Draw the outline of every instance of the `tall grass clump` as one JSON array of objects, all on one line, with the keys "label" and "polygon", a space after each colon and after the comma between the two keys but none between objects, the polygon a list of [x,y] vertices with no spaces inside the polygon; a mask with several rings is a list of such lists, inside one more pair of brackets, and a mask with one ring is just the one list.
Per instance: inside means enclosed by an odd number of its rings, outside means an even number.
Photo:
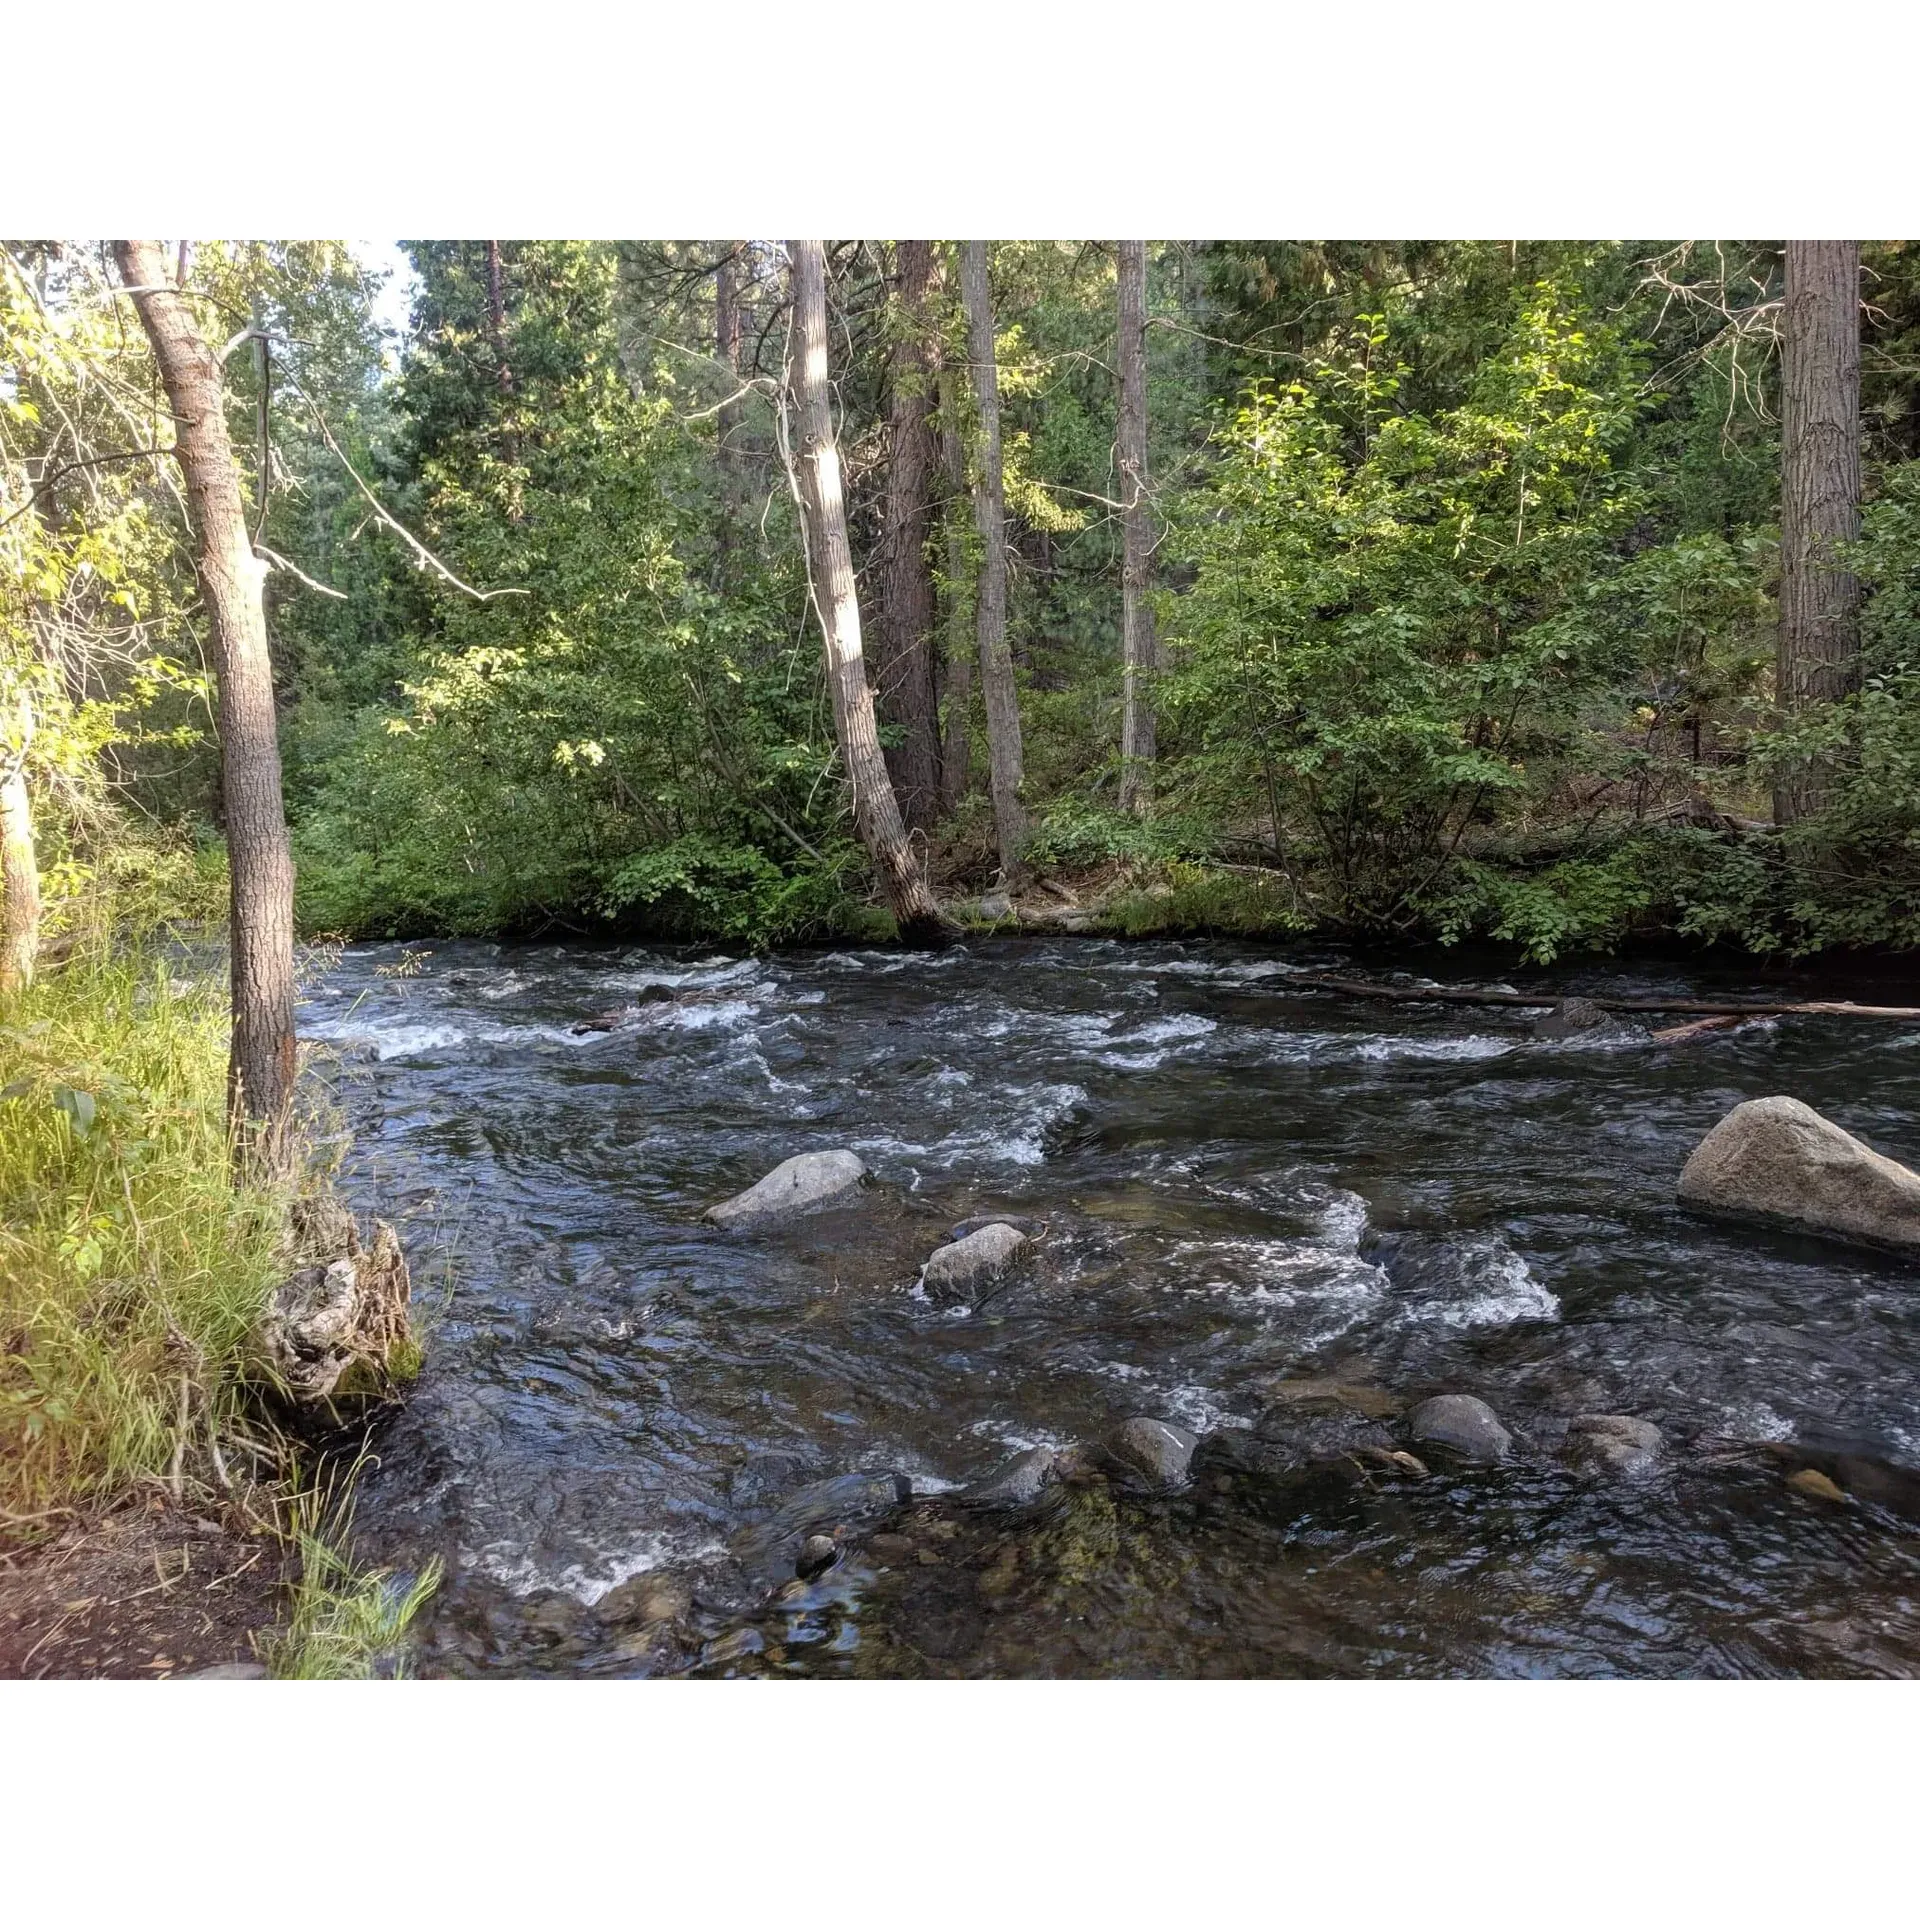
[{"label": "tall grass clump", "polygon": [[200,963],[97,938],[82,940],[64,966],[0,1007],[0,1510],[15,1529],[96,1505],[140,1483],[227,1485],[231,1448],[241,1442],[249,1341],[275,1286],[286,1196],[235,1188],[229,1178],[225,1091],[229,1020],[223,978]]},{"label": "tall grass clump", "polygon": [[411,1677],[406,1643],[420,1613],[441,1585],[443,1566],[436,1556],[416,1576],[362,1565],[347,1543],[352,1513],[352,1496],[315,1490],[296,1498],[288,1527],[299,1557],[300,1577],[294,1584],[284,1627],[269,1641],[265,1655],[273,1679],[395,1679]]}]

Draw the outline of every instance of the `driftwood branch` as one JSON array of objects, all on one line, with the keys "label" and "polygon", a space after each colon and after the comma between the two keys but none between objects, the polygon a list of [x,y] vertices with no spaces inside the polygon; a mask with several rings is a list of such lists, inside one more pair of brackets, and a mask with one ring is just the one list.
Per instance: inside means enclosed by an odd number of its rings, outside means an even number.
[{"label": "driftwood branch", "polygon": [[[1847,1001],[1717,1002],[1686,998],[1655,999],[1578,996],[1604,1011],[1631,1014],[1686,1014],[1700,1019],[1747,1018],[1786,1015],[1820,1015],[1920,1020],[1920,1008],[1867,1005]],[[1553,1007],[1572,996],[1547,992],[1495,992],[1484,990],[1406,987],[1350,981],[1329,975],[1300,973],[1287,976],[1282,986],[1326,991],[1363,999],[1501,1007]]]}]

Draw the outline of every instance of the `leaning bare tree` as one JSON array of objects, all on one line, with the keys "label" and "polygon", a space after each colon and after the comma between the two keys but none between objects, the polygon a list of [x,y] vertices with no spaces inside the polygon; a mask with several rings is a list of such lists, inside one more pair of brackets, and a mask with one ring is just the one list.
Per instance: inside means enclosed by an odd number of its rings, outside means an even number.
[{"label": "leaning bare tree", "polygon": [[210,625],[218,694],[218,722],[231,880],[230,909],[232,1032],[229,1062],[229,1108],[239,1169],[263,1179],[285,1171],[292,1151],[289,1118],[296,1063],[293,931],[293,868],[285,819],[263,589],[266,564],[255,555],[223,409],[220,361],[198,328],[170,276],[167,256],[153,241],[115,241],[115,258],[154,350],[174,422],[176,455],[185,481],[197,569]]},{"label": "leaning bare tree", "polygon": [[1007,633],[1008,578],[1001,431],[994,324],[988,278],[987,243],[969,240],[962,245],[961,281],[968,328],[970,372],[979,419],[974,513],[983,552],[975,613],[986,710],[991,788],[1002,883],[1010,882],[1020,873],[1025,824],[1020,793],[1023,777],[1023,752],[1019,709]]},{"label": "leaning bare tree", "polygon": [[1144,241],[1118,242],[1118,348],[1119,402],[1116,450],[1122,512],[1123,690],[1120,802],[1123,808],[1139,812],[1147,802],[1157,742],[1152,678],[1158,661],[1153,615],[1147,596],[1151,585],[1154,544],[1147,490],[1146,332],[1145,298],[1146,248]]},{"label": "leaning bare tree", "polygon": [[947,926],[910,846],[879,743],[872,694],[866,677],[859,612],[846,521],[841,465],[831,406],[828,357],[824,246],[818,240],[789,242],[793,308],[786,380],[798,416],[790,465],[802,514],[812,598],[822,628],[837,736],[852,790],[855,823],[903,939],[938,937]]},{"label": "leaning bare tree", "polygon": [[[1861,248],[1857,241],[1803,241],[1787,243],[1782,353],[1781,554],[1776,697],[1790,711],[1845,698],[1858,688],[1860,585],[1838,551],[1859,536],[1861,495],[1859,285]],[[1816,813],[1823,802],[1830,769],[1814,764],[1783,775],[1775,790],[1775,819],[1783,825]]]}]

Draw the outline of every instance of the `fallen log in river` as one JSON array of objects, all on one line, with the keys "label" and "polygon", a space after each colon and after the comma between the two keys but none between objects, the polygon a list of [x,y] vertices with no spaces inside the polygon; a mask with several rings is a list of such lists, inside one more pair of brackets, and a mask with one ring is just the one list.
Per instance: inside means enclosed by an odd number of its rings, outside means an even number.
[{"label": "fallen log in river", "polygon": [[[1659,1015],[1682,1014],[1703,1018],[1750,1018],[1789,1015],[1821,1015],[1920,1020],[1920,1007],[1876,1006],[1845,1001],[1719,1002],[1688,998],[1665,999],[1582,996],[1591,1005],[1610,1013]],[[1400,986],[1352,981],[1323,973],[1288,974],[1284,983],[1287,988],[1312,988],[1365,999],[1503,1007],[1556,1007],[1570,996],[1556,993]]]}]

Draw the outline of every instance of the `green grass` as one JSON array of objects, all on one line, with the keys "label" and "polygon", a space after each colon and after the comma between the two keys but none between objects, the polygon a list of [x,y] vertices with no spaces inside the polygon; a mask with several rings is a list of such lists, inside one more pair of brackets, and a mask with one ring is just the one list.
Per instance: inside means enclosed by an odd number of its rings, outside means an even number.
[{"label": "green grass", "polygon": [[405,1643],[420,1611],[439,1588],[443,1568],[437,1557],[412,1578],[385,1569],[363,1569],[345,1545],[351,1508],[345,1501],[331,1506],[310,1495],[306,1514],[295,1530],[301,1569],[286,1625],[266,1649],[270,1674],[275,1679],[324,1680],[410,1677]]},{"label": "green grass", "polygon": [[286,1196],[236,1190],[228,1178],[225,1103],[227,1008],[223,979],[178,973],[163,960],[93,942],[0,1011],[0,1519],[16,1528],[95,1506],[144,1482],[160,1482],[176,1493],[227,1486],[234,1448],[249,1445],[245,1408],[249,1340],[276,1283]]}]

